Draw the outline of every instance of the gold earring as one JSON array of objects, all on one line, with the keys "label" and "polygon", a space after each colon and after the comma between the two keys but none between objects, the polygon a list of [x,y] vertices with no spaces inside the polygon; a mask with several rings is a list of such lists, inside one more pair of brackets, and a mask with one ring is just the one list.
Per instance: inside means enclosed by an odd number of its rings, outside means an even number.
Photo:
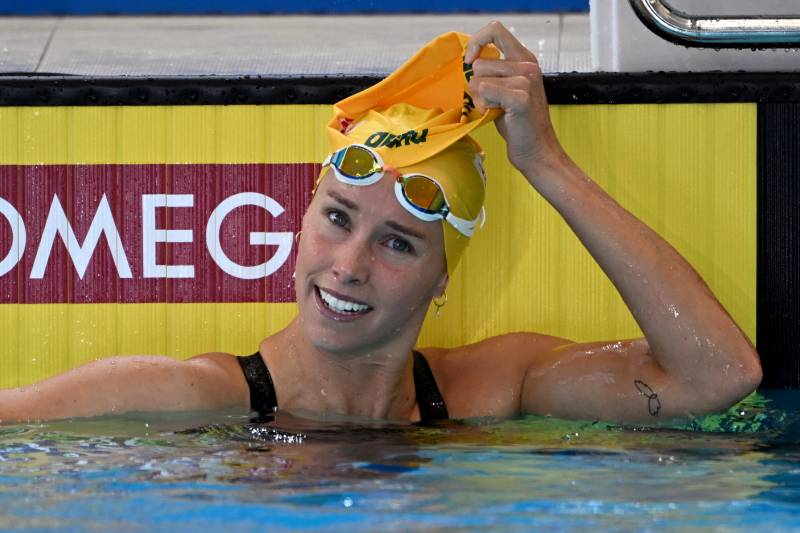
[{"label": "gold earring", "polygon": [[447,297],[446,290],[443,294],[442,298],[438,301],[434,297],[433,302],[434,306],[436,307],[435,316],[438,319],[440,316],[440,312],[441,308],[445,306],[447,302]]}]

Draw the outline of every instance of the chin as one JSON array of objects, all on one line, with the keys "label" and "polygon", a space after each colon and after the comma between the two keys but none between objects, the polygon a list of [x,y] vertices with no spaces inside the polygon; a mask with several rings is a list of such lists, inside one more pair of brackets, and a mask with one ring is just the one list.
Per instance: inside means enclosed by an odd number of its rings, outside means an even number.
[{"label": "chin", "polygon": [[372,325],[368,323],[367,317],[362,317],[358,320],[338,321],[326,315],[318,308],[319,303],[314,296],[305,295],[302,299],[298,300],[299,317],[302,327],[303,334],[312,345],[321,351],[337,354],[343,354],[364,351],[369,344],[374,344],[371,333]]},{"label": "chin", "polygon": [[426,310],[423,305],[415,306],[415,310],[400,314],[399,310],[408,309],[407,304],[398,303],[397,310],[390,313],[382,303],[373,304],[378,308],[370,308],[365,312],[339,312],[326,305],[316,284],[309,282],[303,289],[296,292],[300,320],[306,339],[319,350],[335,354],[362,354],[380,350],[405,339],[413,346],[424,319]]},{"label": "chin", "polygon": [[323,352],[337,355],[360,354],[367,352],[373,351],[378,348],[384,343],[385,339],[374,339],[366,332],[363,329],[349,333],[338,331],[305,321],[304,324],[304,332],[308,340],[314,347]]},{"label": "chin", "polygon": [[326,317],[320,315],[318,310],[314,308],[314,302],[310,302],[311,308],[301,309],[301,318],[304,335],[311,345],[321,351],[336,355],[362,355],[372,352],[378,352],[395,342],[412,326],[408,321],[403,324],[394,321],[390,324],[381,323],[380,317],[376,316],[368,320],[363,320],[343,324],[332,322]]}]

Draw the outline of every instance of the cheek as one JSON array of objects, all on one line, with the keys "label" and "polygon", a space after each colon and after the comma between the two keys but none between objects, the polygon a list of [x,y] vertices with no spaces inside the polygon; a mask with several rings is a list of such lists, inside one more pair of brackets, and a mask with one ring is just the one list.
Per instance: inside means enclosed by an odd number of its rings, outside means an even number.
[{"label": "cheek", "polygon": [[300,252],[306,255],[318,255],[318,251],[323,248],[331,240],[332,234],[332,230],[329,222],[325,220],[321,220],[319,216],[313,216],[307,215],[304,220],[301,238],[299,240]]},{"label": "cheek", "polygon": [[326,248],[320,245],[312,231],[304,231],[297,243],[297,252],[295,268],[295,272],[305,272],[316,269],[320,262],[325,256],[318,251]]},{"label": "cheek", "polygon": [[325,250],[325,246],[341,241],[345,238],[346,234],[341,229],[334,225],[322,214],[314,214],[313,216],[307,215],[303,231],[303,236],[302,240],[308,251],[321,250]]},{"label": "cheek", "polygon": [[381,269],[380,281],[375,280],[383,289],[385,301],[394,302],[411,310],[427,305],[433,296],[433,286],[434,282],[428,279],[425,272],[421,272],[417,269],[391,268],[387,266]]}]

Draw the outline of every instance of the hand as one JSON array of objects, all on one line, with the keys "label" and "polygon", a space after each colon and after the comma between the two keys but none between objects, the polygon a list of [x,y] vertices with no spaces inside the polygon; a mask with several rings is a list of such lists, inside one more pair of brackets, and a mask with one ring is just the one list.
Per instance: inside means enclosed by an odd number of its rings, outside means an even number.
[{"label": "hand", "polygon": [[[482,112],[489,108],[502,108],[505,112],[494,122],[507,144],[508,156],[512,164],[527,176],[538,174],[538,167],[562,156],[563,152],[551,123],[543,83],[542,73],[535,55],[521,44],[500,22],[494,21],[475,33],[467,44],[464,62],[473,64],[474,77],[469,82],[477,109]],[[494,44],[503,54],[504,59],[478,59],[481,48],[490,43]]]}]

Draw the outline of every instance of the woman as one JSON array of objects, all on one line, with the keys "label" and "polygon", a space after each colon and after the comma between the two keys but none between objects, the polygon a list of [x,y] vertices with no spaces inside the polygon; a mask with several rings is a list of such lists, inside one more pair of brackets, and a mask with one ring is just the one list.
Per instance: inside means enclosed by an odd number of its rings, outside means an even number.
[{"label": "woman", "polygon": [[[632,422],[655,422],[723,410],[757,388],[762,373],[755,349],[689,264],[666,241],[621,207],[575,165],[561,147],[552,128],[536,57],[495,21],[469,39],[452,33],[433,42],[381,84],[339,103],[329,129],[333,149],[325,164],[313,199],[304,218],[298,249],[296,276],[298,315],[287,328],[263,340],[257,353],[245,359],[222,353],[203,354],[184,362],[162,357],[129,357],[101,360],[22,389],[0,391],[0,419],[7,422],[141,411],[195,410],[239,407],[267,413],[274,408],[294,413],[335,414],[404,421],[536,413],[562,417]],[[646,337],[640,339],[585,344],[536,333],[514,333],[451,349],[429,348],[413,352],[429,304],[442,305],[449,277],[481,216],[483,179],[479,148],[466,134],[491,118],[507,143],[509,160],[564,218],[620,292]],[[441,53],[451,53],[455,42],[463,55],[463,99],[460,110],[436,110],[419,102],[437,101],[448,76],[439,71]]]}]

